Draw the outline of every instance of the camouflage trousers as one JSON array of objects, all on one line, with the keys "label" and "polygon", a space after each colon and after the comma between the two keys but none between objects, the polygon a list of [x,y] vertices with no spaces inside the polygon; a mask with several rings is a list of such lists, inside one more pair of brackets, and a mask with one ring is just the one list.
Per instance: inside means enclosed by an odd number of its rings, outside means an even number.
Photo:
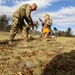
[{"label": "camouflage trousers", "polygon": [[10,40],[14,40],[15,35],[17,34],[19,29],[21,30],[23,38],[24,37],[28,37],[29,25],[25,25],[24,21],[23,20],[19,20],[18,18],[14,16],[12,20],[12,27],[10,31]]}]

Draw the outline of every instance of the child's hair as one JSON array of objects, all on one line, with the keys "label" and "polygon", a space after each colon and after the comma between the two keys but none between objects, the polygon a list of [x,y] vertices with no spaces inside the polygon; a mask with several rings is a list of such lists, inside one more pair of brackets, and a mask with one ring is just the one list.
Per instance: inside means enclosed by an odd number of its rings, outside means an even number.
[{"label": "child's hair", "polygon": [[50,17],[50,15],[49,14],[45,14],[44,18],[45,17],[51,18]]}]

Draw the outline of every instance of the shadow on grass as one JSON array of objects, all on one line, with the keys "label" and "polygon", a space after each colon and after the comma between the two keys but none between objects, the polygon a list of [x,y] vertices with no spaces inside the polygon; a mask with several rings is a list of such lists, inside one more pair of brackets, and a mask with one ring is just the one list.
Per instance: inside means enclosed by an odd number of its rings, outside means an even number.
[{"label": "shadow on grass", "polygon": [[[0,45],[3,44],[8,44],[9,40],[0,40]],[[13,42],[16,42],[23,41],[23,39],[14,39]]]},{"label": "shadow on grass", "polygon": [[60,54],[56,56],[47,64],[46,64],[44,69],[42,75],[75,75],[75,50],[72,50],[70,53],[66,53]]}]

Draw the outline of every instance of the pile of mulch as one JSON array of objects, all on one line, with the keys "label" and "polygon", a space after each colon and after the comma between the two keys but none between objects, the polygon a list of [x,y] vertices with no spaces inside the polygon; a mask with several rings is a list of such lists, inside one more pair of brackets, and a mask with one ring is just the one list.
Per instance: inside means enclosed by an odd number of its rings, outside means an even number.
[{"label": "pile of mulch", "polygon": [[66,53],[60,54],[55,57],[47,64],[46,64],[44,69],[42,75],[75,75],[75,50],[71,51],[70,53]]}]

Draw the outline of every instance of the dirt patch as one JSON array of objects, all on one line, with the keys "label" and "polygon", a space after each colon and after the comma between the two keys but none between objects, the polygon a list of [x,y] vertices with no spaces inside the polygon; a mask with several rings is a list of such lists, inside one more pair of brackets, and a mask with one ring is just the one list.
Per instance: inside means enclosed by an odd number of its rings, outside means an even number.
[{"label": "dirt patch", "polygon": [[66,53],[60,54],[54,57],[50,62],[45,65],[45,70],[44,68],[43,72],[44,70],[43,75],[75,75],[75,50],[71,51],[70,53]]}]

